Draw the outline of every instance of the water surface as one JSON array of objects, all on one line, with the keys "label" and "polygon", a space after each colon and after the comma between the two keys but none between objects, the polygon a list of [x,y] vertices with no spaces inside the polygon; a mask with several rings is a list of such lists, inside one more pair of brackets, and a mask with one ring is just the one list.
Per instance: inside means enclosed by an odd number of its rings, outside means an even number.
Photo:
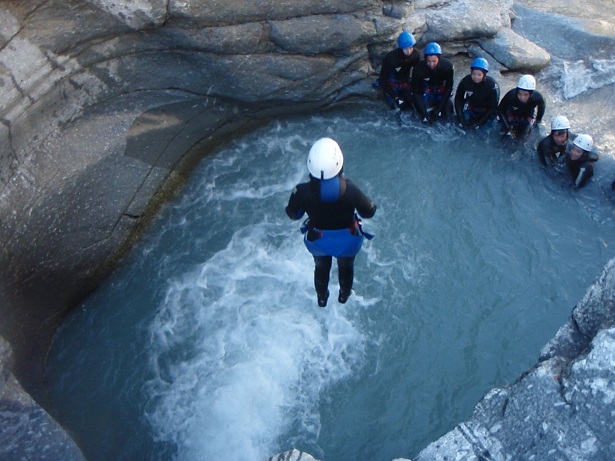
[{"label": "water surface", "polygon": [[[202,162],[177,201],[165,207],[149,232],[120,269],[72,315],[58,335],[50,355],[47,375],[57,417],[73,432],[90,460],[107,460],[258,461],[294,447],[327,461],[389,461],[397,457],[409,458],[471,414],[473,407],[490,388],[510,383],[536,362],[540,349],[569,317],[570,311],[613,254],[613,204],[606,182],[612,158],[583,191],[571,190],[564,179],[546,174],[536,161],[532,145],[503,145],[493,132],[465,133],[451,126],[423,127],[406,118],[401,125],[386,109],[358,108],[275,122],[228,145]],[[307,179],[306,158],[310,145],[322,135],[337,139],[345,155],[345,173],[380,205],[376,217],[365,222],[366,230],[376,235],[357,257],[355,292],[344,306],[332,296],[327,309],[318,309],[312,283],[313,261],[302,243],[298,223],[287,219],[283,209],[295,184]],[[337,293],[336,276],[333,272],[331,291]]]}]

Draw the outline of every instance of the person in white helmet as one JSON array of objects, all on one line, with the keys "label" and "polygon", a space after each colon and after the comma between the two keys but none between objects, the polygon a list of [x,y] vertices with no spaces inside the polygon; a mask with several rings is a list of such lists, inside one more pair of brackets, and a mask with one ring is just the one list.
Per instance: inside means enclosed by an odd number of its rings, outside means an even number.
[{"label": "person in white helmet", "polygon": [[550,134],[541,140],[537,147],[537,153],[540,163],[546,166],[554,166],[563,161],[568,147],[570,136],[569,132],[570,124],[569,119],[561,114],[553,118],[551,125],[551,130]]},{"label": "person in white helmet", "polygon": [[575,188],[580,188],[586,185],[593,175],[594,171],[593,162],[597,161],[599,157],[596,153],[592,152],[593,147],[593,140],[591,136],[587,134],[580,134],[572,141],[572,146],[566,156],[565,161],[567,168]]},{"label": "person in white helmet", "polygon": [[412,93],[410,87],[410,78],[412,69],[420,60],[420,56],[418,52],[415,48],[416,40],[411,33],[404,31],[399,36],[397,42],[397,48],[387,53],[382,64],[378,82],[378,86],[382,88],[385,97],[392,109],[398,110],[405,110],[412,109]]},{"label": "person in white helmet", "polygon": [[354,260],[361,247],[365,237],[370,238],[369,234],[363,233],[357,214],[363,218],[372,218],[376,211],[376,204],[370,199],[349,179],[343,175],[343,154],[337,142],[330,138],[321,138],[310,148],[307,164],[310,175],[309,181],[296,186],[291,195],[285,211],[291,220],[299,220],[307,213],[308,219],[303,227],[305,245],[315,260],[314,283],[319,307],[326,307],[329,294],[328,288],[333,256],[337,259],[339,287],[338,301],[343,304],[350,297],[354,276]]},{"label": "person in white helmet", "polygon": [[519,80],[516,88],[512,89],[503,97],[498,106],[498,117],[503,129],[503,134],[510,136],[515,139],[520,139],[527,135],[533,126],[542,122],[546,107],[545,101],[541,94],[536,90],[536,81],[534,77],[530,75],[523,75]]}]

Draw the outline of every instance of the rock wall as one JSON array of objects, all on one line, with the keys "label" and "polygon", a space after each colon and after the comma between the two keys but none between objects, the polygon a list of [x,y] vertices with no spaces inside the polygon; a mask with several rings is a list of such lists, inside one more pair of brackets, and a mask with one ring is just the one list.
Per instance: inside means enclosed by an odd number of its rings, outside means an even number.
[{"label": "rock wall", "polygon": [[27,394],[23,390],[10,371],[12,361],[10,348],[7,342],[0,337],[0,459],[8,461],[29,460],[52,461],[84,461],[83,455],[71,438],[66,435],[61,427]]},{"label": "rock wall", "polygon": [[[44,414],[19,388],[13,376],[42,404],[46,403],[42,371],[46,352],[64,313],[98,285],[145,226],[158,205],[179,188],[194,162],[229,137],[238,135],[271,116],[321,109],[351,98],[380,97],[370,87],[385,52],[391,49],[400,30],[413,31],[420,47],[432,40],[440,41],[448,55],[486,56],[497,70],[537,70],[548,64],[550,55],[510,30],[511,0],[340,0],[336,2],[321,0],[214,0],[205,2],[170,0],[0,0],[0,317],[0,335],[8,340],[15,361],[0,356],[3,404],[17,409],[21,398],[29,402],[18,417],[33,423],[32,407]],[[2,415],[4,431],[24,450],[36,449],[42,443],[31,426]],[[59,451],[71,443],[57,436]],[[79,459],[75,451],[58,459]]]},{"label": "rock wall", "polygon": [[477,406],[472,417],[423,450],[415,461],[433,461],[445,459],[468,461],[520,459],[527,460],[615,460],[615,441],[612,430],[615,411],[615,259],[612,259],[583,298],[574,308],[569,321],[544,348],[538,364],[509,386],[490,391]]}]

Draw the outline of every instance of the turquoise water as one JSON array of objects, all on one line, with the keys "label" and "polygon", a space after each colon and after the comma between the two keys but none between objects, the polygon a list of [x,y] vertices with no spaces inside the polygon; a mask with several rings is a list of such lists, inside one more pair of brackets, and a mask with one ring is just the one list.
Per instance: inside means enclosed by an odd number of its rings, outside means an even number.
[{"label": "turquoise water", "polygon": [[[422,127],[407,119],[400,125],[389,111],[360,108],[275,122],[231,143],[201,163],[179,198],[164,208],[146,236],[116,272],[72,314],[59,333],[49,356],[47,375],[56,417],[72,431],[89,460],[259,461],[293,446],[327,461],[389,461],[397,457],[409,458],[471,414],[473,407],[490,388],[509,384],[536,362],[540,349],[567,319],[572,308],[613,254],[612,157],[603,159],[593,181],[583,191],[570,190],[563,179],[544,172],[535,159],[532,145],[503,145],[493,133],[464,133],[450,126]],[[380,205],[375,218],[365,221],[365,229],[377,236],[357,256],[355,292],[346,305],[339,305],[333,296],[327,309],[318,309],[312,283],[313,263],[302,242],[298,223],[289,221],[283,210],[294,185],[307,179],[306,158],[311,143],[323,136],[337,139],[345,155],[345,173]],[[332,293],[337,293],[336,274],[332,276]]]}]

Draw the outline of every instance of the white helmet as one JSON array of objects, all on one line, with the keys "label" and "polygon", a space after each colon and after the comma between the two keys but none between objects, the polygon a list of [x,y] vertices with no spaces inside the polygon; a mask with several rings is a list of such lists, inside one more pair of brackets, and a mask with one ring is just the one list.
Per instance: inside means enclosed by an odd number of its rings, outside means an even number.
[{"label": "white helmet", "polygon": [[593,140],[591,136],[586,134],[580,134],[574,139],[573,144],[576,146],[585,151],[591,151],[593,148]]},{"label": "white helmet", "polygon": [[517,85],[517,88],[528,91],[534,91],[536,88],[536,82],[535,78],[531,75],[524,75],[520,77],[520,78]]},{"label": "white helmet", "polygon": [[321,138],[313,144],[309,152],[307,163],[308,169],[311,175],[317,179],[327,180],[336,176],[341,170],[343,166],[343,154],[337,142],[330,138]]},{"label": "white helmet", "polygon": [[570,122],[565,116],[559,115],[555,117],[554,117],[551,124],[551,129],[552,131],[561,130],[566,130],[570,129]]}]

